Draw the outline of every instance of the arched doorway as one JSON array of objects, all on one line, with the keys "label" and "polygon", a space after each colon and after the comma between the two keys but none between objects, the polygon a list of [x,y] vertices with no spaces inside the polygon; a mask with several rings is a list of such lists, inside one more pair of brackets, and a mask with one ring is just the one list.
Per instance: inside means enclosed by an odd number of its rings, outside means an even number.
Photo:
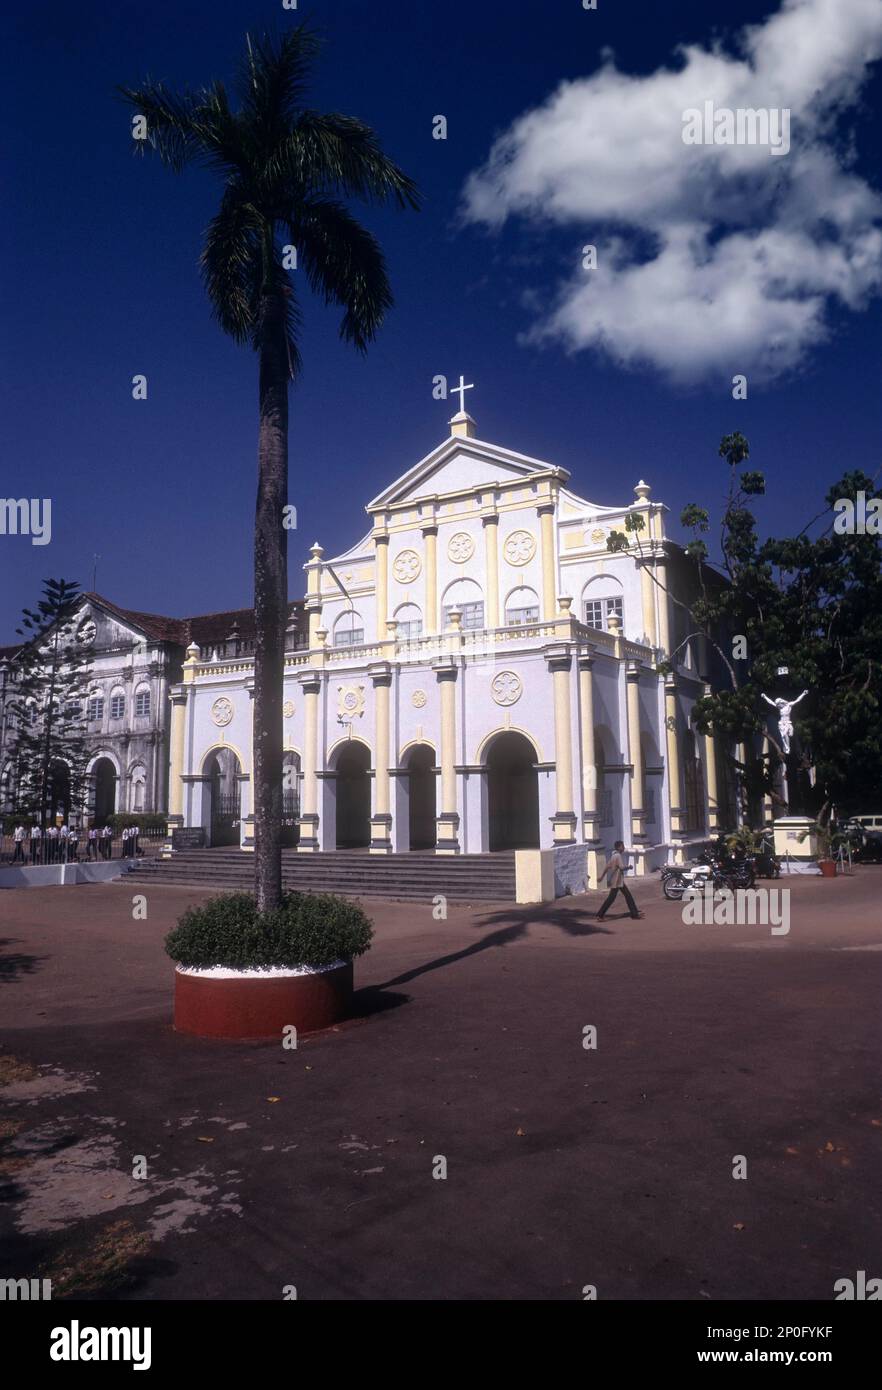
[{"label": "arched doorway", "polygon": [[282,799],[282,846],[287,847],[295,847],[299,842],[300,833],[298,819],[300,812],[299,787],[300,763],[299,755],[292,751],[286,751],[283,758]]},{"label": "arched doorway", "polygon": [[412,749],[407,760],[408,788],[409,845],[411,850],[435,848],[436,842],[436,782],[434,750],[427,744],[419,744]]},{"label": "arched doorway", "polygon": [[116,794],[117,774],[113,763],[109,758],[103,757],[97,760],[92,770],[94,794],[93,799],[93,823],[99,828],[105,825],[109,817],[116,812]]},{"label": "arched doorway", "polygon": [[204,774],[209,780],[210,824],[210,846],[240,844],[241,803],[240,798],[241,785],[239,779],[241,770],[238,758],[228,747],[214,751],[205,762]]},{"label": "arched doorway", "polygon": [[539,800],[536,750],[526,737],[513,731],[499,735],[490,746],[486,757],[489,822],[489,847],[491,851],[539,847]]},{"label": "arched doorway", "polygon": [[68,764],[57,759],[50,767],[47,787],[46,824],[54,823],[57,815],[62,814],[65,823],[69,823],[72,797],[70,771]]},{"label": "arched doorway", "polygon": [[371,837],[370,818],[371,813],[370,766],[370,753],[366,746],[357,742],[350,742],[341,750],[336,763],[336,848],[360,848],[369,846]]}]

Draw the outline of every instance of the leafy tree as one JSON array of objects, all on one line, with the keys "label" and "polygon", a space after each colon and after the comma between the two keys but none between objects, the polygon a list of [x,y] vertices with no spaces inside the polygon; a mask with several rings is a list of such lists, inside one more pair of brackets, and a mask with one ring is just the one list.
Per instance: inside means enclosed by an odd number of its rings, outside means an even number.
[{"label": "leafy tree", "polygon": [[415,183],[384,155],[374,132],[358,119],[336,113],[322,114],[304,106],[307,81],[319,47],[315,35],[302,24],[279,38],[247,39],[247,51],[233,90],[239,105],[232,107],[225,85],[217,81],[197,92],[174,93],[157,81],[119,90],[136,113],[146,118],[147,138],[134,144],[139,154],[148,149],[176,172],[195,162],[219,175],[224,184],[219,209],[207,228],[201,258],[203,279],[217,324],[238,343],[250,344],[258,354],[259,398],[258,481],[254,539],[255,672],[253,752],[256,896],[259,910],[273,910],[281,900],[281,858],[284,640],[288,611],[286,534],[283,513],[288,500],[288,385],[300,371],[299,314],[291,270],[296,266],[323,301],[343,307],[340,336],[364,353],[393,302],[380,244],[354,219],[341,198],[418,208]]},{"label": "leafy tree", "polygon": [[[719,561],[711,560],[705,538],[712,524],[707,510],[692,503],[682,510],[680,523],[693,534],[685,549],[695,564],[698,595],[690,604],[672,595],[650,567],[652,578],[689,617],[692,635],[702,635],[718,655],[725,677],[716,691],[696,702],[693,717],[699,732],[715,731],[723,741],[748,745],[764,733],[772,751],[768,761],[733,762],[748,796],[770,793],[780,813],[785,806],[778,792],[777,765],[786,764],[791,799],[825,819],[834,804],[842,810],[865,810],[882,796],[882,549],[878,535],[835,532],[832,513],[837,499],[873,496],[873,481],[861,472],[848,472],[828,490],[822,510],[793,538],[759,540],[752,501],[766,492],[764,474],[748,468],[749,443],[739,432],[723,437],[718,452],[729,468],[728,487],[719,523]],[[808,688],[790,754],[785,753],[761,696],[784,689],[794,696]],[[641,514],[632,511],[625,520],[625,531],[612,533],[607,547],[648,557]],[[661,666],[671,670],[676,651]]]},{"label": "leafy tree", "polygon": [[80,594],[79,584],[49,578],[44,584],[43,595],[35,610],[25,609],[17,632],[24,644],[15,659],[13,694],[8,707],[15,721],[13,756],[16,788],[16,807],[44,827],[54,817],[59,800],[67,800],[71,806],[81,807],[87,758],[85,701],[91,667],[89,647],[78,638],[75,621]]}]

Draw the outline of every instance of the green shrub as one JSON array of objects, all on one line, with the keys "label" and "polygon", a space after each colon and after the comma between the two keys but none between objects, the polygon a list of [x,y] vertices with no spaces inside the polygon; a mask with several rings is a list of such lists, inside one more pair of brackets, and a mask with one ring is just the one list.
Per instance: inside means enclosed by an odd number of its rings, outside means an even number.
[{"label": "green shrub", "polygon": [[198,907],[190,908],[166,937],[165,948],[169,956],[184,967],[209,968],[215,966],[231,968],[321,966],[363,954],[369,948],[374,928],[359,905],[330,894],[286,893],[279,909],[259,915],[254,898],[247,894],[228,894],[219,896]]}]

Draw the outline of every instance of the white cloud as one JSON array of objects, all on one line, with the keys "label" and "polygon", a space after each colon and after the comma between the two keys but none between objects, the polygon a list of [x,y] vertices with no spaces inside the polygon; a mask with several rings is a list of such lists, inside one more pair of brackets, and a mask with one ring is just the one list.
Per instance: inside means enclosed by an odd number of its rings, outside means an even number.
[{"label": "white cloud", "polygon": [[[882,0],[786,0],[776,14],[736,35],[733,52],[690,45],[678,50],[673,65],[641,78],[619,72],[611,55],[591,77],[563,83],[542,106],[523,114],[495,143],[485,164],[465,182],[464,220],[498,230],[509,218],[574,229],[574,271],[527,335],[534,341],[560,341],[569,351],[597,348],[624,365],[650,364],[675,380],[690,381],[711,374],[746,372],[767,380],[798,365],[810,349],[825,338],[831,304],[861,310],[882,287],[882,198],[848,168],[841,141],[843,119],[858,100],[870,66],[882,55]],[[684,145],[683,112],[709,101],[717,108],[788,108],[791,113],[791,149],[779,158],[760,145]],[[584,242],[598,245],[598,270],[582,271],[577,251]]]}]

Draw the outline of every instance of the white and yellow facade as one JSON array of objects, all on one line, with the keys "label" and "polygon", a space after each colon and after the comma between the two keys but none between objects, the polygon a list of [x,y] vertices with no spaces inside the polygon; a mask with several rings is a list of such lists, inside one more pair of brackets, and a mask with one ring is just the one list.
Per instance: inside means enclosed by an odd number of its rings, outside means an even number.
[{"label": "white and yellow facade", "polygon": [[[658,670],[677,633],[669,590],[672,547],[665,537],[665,510],[642,481],[620,506],[590,502],[573,490],[567,470],[478,439],[471,417],[460,411],[442,443],[368,503],[369,529],[355,546],[330,558],[316,542],[306,565],[307,644],[286,657],[284,707],[288,774],[298,786],[299,852],[317,853],[356,843],[379,855],[429,847],[442,856],[499,848],[551,848],[586,864],[595,883],[614,840],[624,839],[641,874],[715,828],[719,791],[713,741],[690,734],[690,707],[705,689],[689,643],[677,653],[672,673]],[[211,827],[209,762],[223,748],[241,789],[241,843],[249,847],[253,667],[250,659],[212,660],[191,645],[180,682],[172,691],[170,813],[173,824]],[[635,510],[644,516],[641,551],[609,552],[606,540]]]}]

